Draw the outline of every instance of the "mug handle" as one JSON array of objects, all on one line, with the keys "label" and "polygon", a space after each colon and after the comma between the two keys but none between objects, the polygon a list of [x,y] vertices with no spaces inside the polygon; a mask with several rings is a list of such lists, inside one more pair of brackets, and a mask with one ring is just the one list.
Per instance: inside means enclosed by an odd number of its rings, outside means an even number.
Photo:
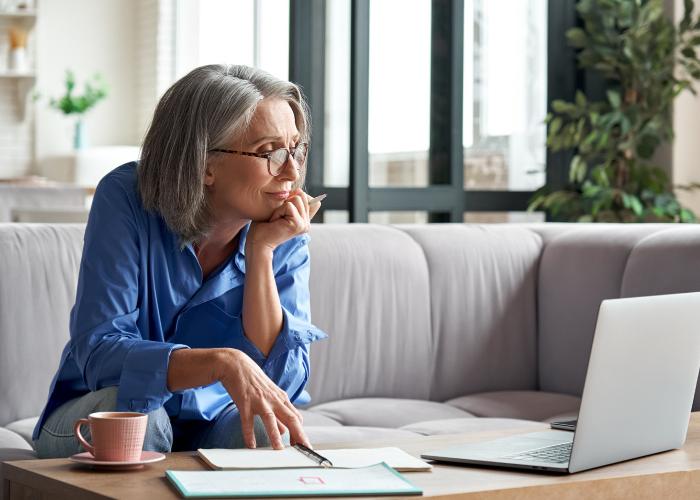
[{"label": "mug handle", "polygon": [[83,447],[94,456],[95,455],[94,451],[94,447],[86,441],[84,437],[81,434],[80,429],[83,424],[89,425],[89,420],[86,418],[81,418],[75,422],[74,427],[74,433],[76,437]]}]

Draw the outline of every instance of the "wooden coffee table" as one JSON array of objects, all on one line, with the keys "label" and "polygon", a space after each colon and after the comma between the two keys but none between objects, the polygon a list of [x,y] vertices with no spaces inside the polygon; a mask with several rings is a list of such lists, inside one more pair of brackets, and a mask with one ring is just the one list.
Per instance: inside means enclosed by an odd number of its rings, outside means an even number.
[{"label": "wooden coffee table", "polygon": [[[424,496],[445,499],[523,500],[549,498],[566,499],[610,498],[635,500],[669,498],[676,500],[700,498],[700,411],[692,415],[686,444],[680,449],[566,476],[462,466],[435,465],[433,472],[404,473],[410,481],[424,489]],[[172,453],[166,460],[150,465],[139,471],[123,472],[102,472],[85,468],[64,459],[18,461],[2,463],[4,500],[61,498],[78,500],[113,498],[158,500],[181,498],[166,479],[164,473],[167,469],[190,470],[206,470],[205,465],[192,453]],[[518,430],[435,436],[368,442],[339,443],[318,448],[398,446],[414,455],[454,444],[472,442],[525,432],[533,432],[531,428]]]}]

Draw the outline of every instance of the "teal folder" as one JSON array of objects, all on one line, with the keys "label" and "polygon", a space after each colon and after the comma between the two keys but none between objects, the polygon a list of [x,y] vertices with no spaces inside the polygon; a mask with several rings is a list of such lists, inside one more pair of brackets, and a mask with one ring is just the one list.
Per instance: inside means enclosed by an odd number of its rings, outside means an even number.
[{"label": "teal folder", "polygon": [[422,490],[409,482],[399,472],[382,463],[368,467],[349,469],[322,468],[268,469],[224,471],[181,471],[167,470],[166,475],[184,498],[257,498],[280,497],[409,495],[422,495]]}]

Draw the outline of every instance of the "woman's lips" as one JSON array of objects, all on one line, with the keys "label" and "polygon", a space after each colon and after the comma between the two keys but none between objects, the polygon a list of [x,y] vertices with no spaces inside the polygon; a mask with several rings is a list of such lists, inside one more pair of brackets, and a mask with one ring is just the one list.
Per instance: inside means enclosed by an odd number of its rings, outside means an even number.
[{"label": "woman's lips", "polygon": [[290,192],[288,191],[279,191],[281,192],[277,192],[265,193],[272,197],[279,200],[286,200],[289,196]]}]

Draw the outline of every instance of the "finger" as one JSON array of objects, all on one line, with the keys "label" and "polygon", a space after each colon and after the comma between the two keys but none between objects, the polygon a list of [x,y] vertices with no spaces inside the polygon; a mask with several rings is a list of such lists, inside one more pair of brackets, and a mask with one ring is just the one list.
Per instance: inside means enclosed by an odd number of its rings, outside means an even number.
[{"label": "finger", "polygon": [[311,217],[310,212],[310,208],[309,201],[312,197],[307,194],[303,192],[302,192],[301,196],[303,202],[305,213],[307,216],[307,220],[310,220]]},{"label": "finger", "polygon": [[275,209],[272,214],[268,222],[272,222],[281,218],[285,216],[284,215],[286,210],[286,208],[284,204],[283,205]]},{"label": "finger", "polygon": [[313,205],[309,205],[309,221],[311,221],[316,214],[320,209],[321,207],[321,203],[314,203]]},{"label": "finger", "polygon": [[296,232],[304,232],[306,227],[306,223],[300,214],[298,209],[293,202],[286,202],[285,204],[287,208],[285,216],[285,219],[287,219],[291,226],[295,228]]},{"label": "finger", "polygon": [[277,420],[274,413],[269,409],[260,415],[268,435],[269,440],[271,444],[274,449],[280,449],[284,448],[284,447],[277,424]]},{"label": "finger", "polygon": [[288,429],[290,433],[290,442],[293,442],[295,444],[302,444],[309,448],[313,448],[301,425],[297,420],[295,425],[289,425]]},{"label": "finger", "polygon": [[278,420],[277,419],[277,424],[278,430],[281,436],[282,436],[287,432],[287,428]]},{"label": "finger", "polygon": [[242,431],[245,445],[249,448],[256,448],[256,443],[254,429],[254,425],[253,416],[250,411],[247,407],[243,408],[239,407],[241,422]]},{"label": "finger", "polygon": [[306,220],[308,216],[308,202],[305,203],[306,196],[303,192],[302,195],[293,196],[287,200],[293,204],[302,218]]},{"label": "finger", "polygon": [[304,431],[300,420],[293,411],[284,406],[277,413],[277,418],[285,424],[290,433],[290,441],[294,443],[301,443],[310,448],[310,442]]},{"label": "finger", "polygon": [[300,411],[295,407],[293,405],[289,400],[288,397],[284,405],[286,406],[292,411],[293,411],[296,416],[301,424],[303,425],[303,417]]}]

